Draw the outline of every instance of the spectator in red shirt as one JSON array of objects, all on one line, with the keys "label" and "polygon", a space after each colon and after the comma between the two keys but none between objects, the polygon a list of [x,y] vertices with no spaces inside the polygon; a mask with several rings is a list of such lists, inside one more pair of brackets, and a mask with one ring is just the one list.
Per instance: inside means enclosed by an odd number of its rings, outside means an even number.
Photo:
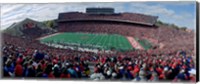
[{"label": "spectator in red shirt", "polygon": [[18,77],[22,77],[23,73],[23,68],[21,64],[19,63],[21,62],[17,62],[17,64],[15,68],[15,72],[14,70],[15,74],[15,76]]}]

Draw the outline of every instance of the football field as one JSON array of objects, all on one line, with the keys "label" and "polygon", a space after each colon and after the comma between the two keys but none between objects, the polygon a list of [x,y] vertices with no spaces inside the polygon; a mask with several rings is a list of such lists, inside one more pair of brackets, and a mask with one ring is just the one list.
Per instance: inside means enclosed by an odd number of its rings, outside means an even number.
[{"label": "football field", "polygon": [[40,39],[40,41],[45,43],[46,42],[54,43],[54,44],[58,43],[70,45],[78,45],[79,47],[90,48],[95,48],[107,50],[113,49],[121,51],[132,50],[134,49],[126,38],[127,37],[121,36],[123,35],[111,34],[100,34],[84,33],[62,33],[49,37],[42,39]]}]

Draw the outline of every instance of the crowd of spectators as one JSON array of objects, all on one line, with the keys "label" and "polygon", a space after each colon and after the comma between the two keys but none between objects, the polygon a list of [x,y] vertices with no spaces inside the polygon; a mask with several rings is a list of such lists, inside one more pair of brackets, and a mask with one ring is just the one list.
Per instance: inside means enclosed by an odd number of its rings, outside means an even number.
[{"label": "crowd of spectators", "polygon": [[121,52],[112,53],[112,54],[101,53],[82,52],[74,50],[64,49],[55,48],[40,44],[37,40],[28,40],[24,38],[21,38],[7,35],[3,35],[4,38],[2,47],[3,69],[3,77],[16,78],[29,78],[33,77],[40,78],[63,78],[68,79],[73,78],[99,80],[121,80],[144,81],[196,81],[196,70],[193,58],[195,56],[183,50],[177,51],[172,51],[169,53],[154,53],[150,51],[137,50],[133,51]]},{"label": "crowd of spectators", "polygon": [[[119,23],[113,22],[69,22],[65,23],[60,23],[59,26],[58,30],[61,32],[84,32],[101,33],[116,34],[120,34],[126,36],[132,36],[139,37],[139,38],[143,36],[154,37],[156,36],[156,33],[153,34],[152,32],[156,32],[156,27],[151,27],[138,25],[132,24]],[[145,32],[148,30],[150,32]]]},{"label": "crowd of spectators", "polygon": [[31,38],[29,39],[37,38],[43,36],[43,35],[48,33],[49,31],[50,30],[45,30],[40,28],[36,26],[37,27],[26,29],[21,30],[23,34],[22,38],[24,36],[26,38]]}]

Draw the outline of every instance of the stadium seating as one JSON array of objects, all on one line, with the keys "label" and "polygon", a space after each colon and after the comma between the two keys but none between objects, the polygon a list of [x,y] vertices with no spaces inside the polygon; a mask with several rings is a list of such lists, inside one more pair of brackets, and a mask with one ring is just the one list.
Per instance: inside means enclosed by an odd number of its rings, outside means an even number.
[{"label": "stadium seating", "polygon": [[[3,65],[3,77],[20,77],[27,78],[31,77],[52,78],[89,78],[93,80],[108,79],[122,80],[123,79],[137,81],[151,81],[170,80],[176,81],[185,80],[194,82],[196,77],[193,57],[192,54],[188,53],[184,51],[174,51],[167,54],[156,54],[152,52],[148,52],[140,50],[130,51],[122,53],[118,52],[114,54],[97,54],[89,52],[80,52],[80,51],[64,49],[49,47],[41,44],[37,41],[29,40],[8,35],[4,34],[3,37],[4,37],[2,49]],[[180,77],[180,75],[185,75],[185,77]],[[184,73],[183,70],[187,70]],[[182,68],[177,68],[180,66]],[[93,67],[91,66],[96,65]]]}]

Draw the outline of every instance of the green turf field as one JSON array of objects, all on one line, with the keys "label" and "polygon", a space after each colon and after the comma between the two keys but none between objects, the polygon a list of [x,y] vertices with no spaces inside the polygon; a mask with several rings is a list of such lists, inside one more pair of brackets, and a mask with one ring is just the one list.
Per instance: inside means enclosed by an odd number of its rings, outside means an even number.
[{"label": "green turf field", "polygon": [[39,41],[46,42],[60,43],[69,44],[76,44],[80,46],[81,47],[85,47],[92,46],[94,48],[98,48],[108,50],[112,49],[119,50],[123,50],[121,51],[128,50],[132,50],[134,49],[126,38],[123,36],[115,34],[110,35],[106,34],[97,34],[81,33],[63,33],[50,37],[43,39],[42,39]]}]

